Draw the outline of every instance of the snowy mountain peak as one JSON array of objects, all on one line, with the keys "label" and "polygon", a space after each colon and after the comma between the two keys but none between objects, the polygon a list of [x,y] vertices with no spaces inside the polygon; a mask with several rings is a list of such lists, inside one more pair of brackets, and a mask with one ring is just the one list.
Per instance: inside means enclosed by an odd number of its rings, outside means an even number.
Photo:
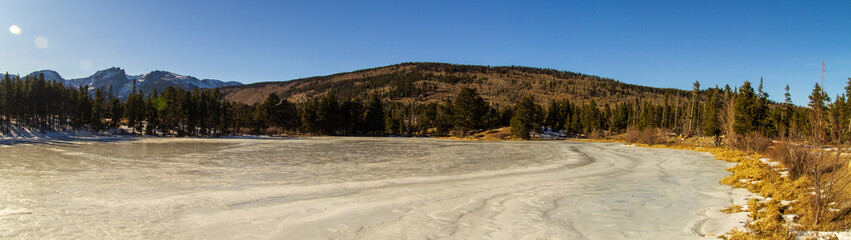
[{"label": "snowy mountain peak", "polygon": [[196,88],[214,88],[237,85],[242,85],[238,82],[226,82],[218,80],[208,79],[200,80],[191,76],[178,74],[166,71],[157,70],[146,74],[138,75],[127,75],[124,69],[113,67],[98,71],[88,77],[65,80],[57,72],[50,70],[42,70],[31,73],[27,76],[37,76],[40,74],[44,74],[46,80],[51,81],[55,80],[63,83],[64,85],[74,87],[87,86],[89,91],[93,92],[99,89],[106,91],[112,90],[112,94],[120,98],[125,98],[132,92],[135,84],[136,90],[145,93],[151,93],[155,91],[163,92],[167,87],[172,87],[190,90]]},{"label": "snowy mountain peak", "polygon": [[94,75],[90,76],[90,78],[99,79],[106,79],[116,77],[116,76],[126,78],[126,74],[125,74],[124,70],[117,68],[109,68],[111,69],[102,70],[95,73]]},{"label": "snowy mountain peak", "polygon": [[123,69],[115,67],[112,67],[107,69],[98,71],[93,75],[89,78],[109,78],[116,75],[124,75],[125,73]]},{"label": "snowy mountain peak", "polygon": [[213,79],[204,79],[200,81],[211,86],[214,88],[218,88],[222,87],[231,86],[242,85],[242,83],[234,81],[228,81],[226,82],[221,80]]},{"label": "snowy mountain peak", "polygon": [[31,77],[37,77],[41,74],[45,75],[44,76],[44,79],[48,81],[54,81],[65,82],[65,79],[61,77],[61,75],[55,71],[51,70],[41,70],[29,74],[26,76]]},{"label": "snowy mountain peak", "polygon": [[141,75],[140,80],[156,79],[172,81],[185,80],[196,80],[201,81],[196,78],[189,76],[174,73],[166,71],[158,70],[157,70],[150,72],[151,73]]}]

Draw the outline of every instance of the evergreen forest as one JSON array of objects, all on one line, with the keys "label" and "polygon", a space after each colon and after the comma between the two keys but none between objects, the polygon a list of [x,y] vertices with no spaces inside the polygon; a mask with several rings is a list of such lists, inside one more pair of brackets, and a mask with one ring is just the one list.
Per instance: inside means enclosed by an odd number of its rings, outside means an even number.
[{"label": "evergreen forest", "polygon": [[663,102],[638,99],[617,103],[598,104],[594,99],[584,102],[573,102],[567,99],[539,102],[532,96],[525,97],[513,105],[489,103],[472,88],[464,88],[456,96],[437,102],[425,103],[388,101],[388,94],[372,94],[366,99],[341,97],[331,93],[302,102],[291,102],[271,92],[261,103],[249,104],[225,101],[218,89],[195,89],[190,91],[174,88],[148,94],[136,90],[126,99],[115,98],[112,89],[97,89],[92,93],[84,86],[77,88],[67,87],[58,82],[44,80],[43,76],[19,77],[6,74],[0,83],[0,131],[7,132],[15,125],[46,131],[88,130],[96,132],[108,131],[142,135],[195,136],[217,136],[233,134],[283,134],[385,136],[466,136],[476,132],[508,126],[512,126],[512,137],[528,139],[531,133],[544,130],[561,131],[574,138],[601,138],[631,131],[659,130],[680,136],[743,137],[757,135],[766,137],[813,141],[842,144],[848,140],[851,115],[851,104],[846,96],[851,96],[851,85],[845,88],[847,92],[831,99],[819,85],[815,84],[806,107],[795,105],[786,89],[785,102],[775,104],[763,90],[761,79],[756,87],[747,80],[739,87],[703,88],[696,82],[686,101],[671,101],[666,94]]}]

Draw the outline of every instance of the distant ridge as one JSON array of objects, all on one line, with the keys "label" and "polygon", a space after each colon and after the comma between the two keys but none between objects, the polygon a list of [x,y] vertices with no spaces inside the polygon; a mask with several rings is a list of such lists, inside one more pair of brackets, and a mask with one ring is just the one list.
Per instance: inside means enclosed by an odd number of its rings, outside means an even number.
[{"label": "distant ridge", "polygon": [[332,93],[341,98],[356,98],[365,99],[372,94],[379,94],[386,99],[396,102],[437,102],[452,98],[464,87],[474,88],[488,101],[501,105],[512,105],[525,96],[534,96],[538,102],[544,103],[565,98],[577,102],[595,101],[599,104],[614,104],[628,101],[633,102],[638,98],[651,100],[657,102],[684,100],[690,93],[684,90],[658,88],[622,83],[609,78],[566,71],[530,67],[510,66],[487,66],[424,62],[411,62],[329,75],[305,78],[279,82],[265,82],[243,85],[224,87],[220,89],[226,100],[252,104],[262,102],[271,92],[295,102],[303,102],[312,98]]},{"label": "distant ridge", "polygon": [[[5,77],[6,74],[8,74],[4,71],[2,72],[0,72],[0,77]],[[18,76],[19,75],[9,73],[8,75],[13,78]]]}]

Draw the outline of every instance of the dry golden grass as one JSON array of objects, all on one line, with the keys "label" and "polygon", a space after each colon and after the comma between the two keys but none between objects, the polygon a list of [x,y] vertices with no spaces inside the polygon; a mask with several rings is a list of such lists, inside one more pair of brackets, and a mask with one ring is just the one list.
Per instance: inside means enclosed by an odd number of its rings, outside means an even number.
[{"label": "dry golden grass", "polygon": [[565,139],[565,141],[587,142],[608,142],[625,143],[625,141],[616,139]]},{"label": "dry golden grass", "polygon": [[469,136],[465,137],[458,137],[454,136],[448,137],[440,137],[440,139],[464,140],[473,141],[492,141],[515,140],[523,140],[521,139],[511,138],[511,127],[504,127],[502,128],[494,129],[482,131],[477,133],[474,133]]},{"label": "dry golden grass", "polygon": [[733,213],[744,212],[743,207],[740,205],[736,204],[732,204],[720,210],[721,212],[728,213],[728,214]]},{"label": "dry golden grass", "polygon": [[[737,188],[745,188],[752,192],[771,199],[770,201],[764,202],[752,197],[748,202],[748,212],[752,221],[745,225],[749,231],[742,231],[735,229],[721,237],[727,239],[740,239],[744,240],[757,239],[793,239],[793,235],[789,224],[781,217],[790,207],[780,204],[780,200],[794,200],[801,186],[801,182],[793,182],[783,177],[769,166],[758,159],[763,157],[758,154],[750,154],[742,151],[713,147],[698,147],[678,146],[677,149],[684,149],[711,153],[719,160],[736,163],[736,165],[727,169],[732,174],[724,178],[719,182]],[[741,206],[733,205],[721,210],[725,212],[730,213],[741,211]]]}]

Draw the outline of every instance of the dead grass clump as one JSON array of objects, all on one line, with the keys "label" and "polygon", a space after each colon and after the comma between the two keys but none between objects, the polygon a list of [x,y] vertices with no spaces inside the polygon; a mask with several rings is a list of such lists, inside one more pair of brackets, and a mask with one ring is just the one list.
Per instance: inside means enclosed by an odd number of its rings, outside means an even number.
[{"label": "dead grass clump", "polygon": [[749,217],[755,220],[746,224],[749,231],[743,231],[736,229],[731,230],[726,236],[722,236],[722,238],[730,240],[782,239],[795,239],[795,236],[788,223],[784,220],[782,215],[786,208],[776,200],[771,200],[764,203],[754,198],[748,200],[749,212]]},{"label": "dead grass clump", "polygon": [[605,137],[603,131],[599,129],[593,129],[587,136],[587,138],[592,139],[602,139]]},{"label": "dead grass clump", "polygon": [[666,142],[664,138],[660,136],[655,129],[650,128],[646,128],[642,130],[638,130],[637,128],[633,127],[629,127],[624,135],[624,139],[626,142],[631,144],[636,143],[640,143],[650,145],[655,145],[662,144]]},{"label": "dead grass clump", "polygon": [[770,180],[765,184],[763,184],[759,195],[768,196],[777,199],[787,200],[791,201],[796,199],[802,189],[804,189],[807,183],[799,179],[794,181],[784,178],[780,178],[776,176],[772,176]]},{"label": "dead grass clump", "polygon": [[639,143],[640,134],[638,130],[634,127],[628,127],[626,131],[623,136],[623,138],[627,143],[631,144],[635,143]]},{"label": "dead grass clump", "polygon": [[[748,226],[752,233],[765,239],[794,239],[794,236],[789,225],[782,216],[786,208],[779,203],[775,198],[763,204],[758,204],[761,208],[754,208],[750,210],[752,218],[756,220],[748,224]],[[749,207],[751,202],[759,202],[752,198],[749,202]]]},{"label": "dead grass clump", "polygon": [[813,158],[805,147],[792,145],[787,142],[782,142],[775,144],[774,148],[769,152],[769,156],[773,159],[780,162],[787,170],[792,179],[796,179],[804,175],[807,167],[811,165]]},{"label": "dead grass clump", "polygon": [[728,214],[735,213],[744,212],[743,207],[740,205],[736,204],[732,204],[720,210],[721,212],[728,213]]},{"label": "dead grass clump", "polygon": [[747,188],[752,192],[759,193],[761,186],[756,184],[761,183],[771,170],[769,167],[754,157],[749,156],[738,160],[738,164],[726,170],[729,171],[733,173],[733,174],[722,179],[721,183],[737,188]]},{"label": "dead grass clump", "polygon": [[736,149],[748,152],[762,153],[766,153],[773,144],[771,140],[763,136],[759,133],[753,133],[744,136],[738,135],[733,138],[729,140],[729,146]]},{"label": "dead grass clump", "polygon": [[851,192],[851,176],[845,162],[837,156],[832,156],[824,152],[811,152],[812,161],[805,167],[805,175],[798,179],[805,182],[803,190],[799,193],[796,208],[801,216],[799,222],[804,230],[829,231],[845,230],[851,227]]},{"label": "dead grass clump", "polygon": [[723,148],[702,148],[707,152],[712,154],[719,160],[730,162],[739,162],[750,157],[748,154],[742,151],[736,151]]}]

